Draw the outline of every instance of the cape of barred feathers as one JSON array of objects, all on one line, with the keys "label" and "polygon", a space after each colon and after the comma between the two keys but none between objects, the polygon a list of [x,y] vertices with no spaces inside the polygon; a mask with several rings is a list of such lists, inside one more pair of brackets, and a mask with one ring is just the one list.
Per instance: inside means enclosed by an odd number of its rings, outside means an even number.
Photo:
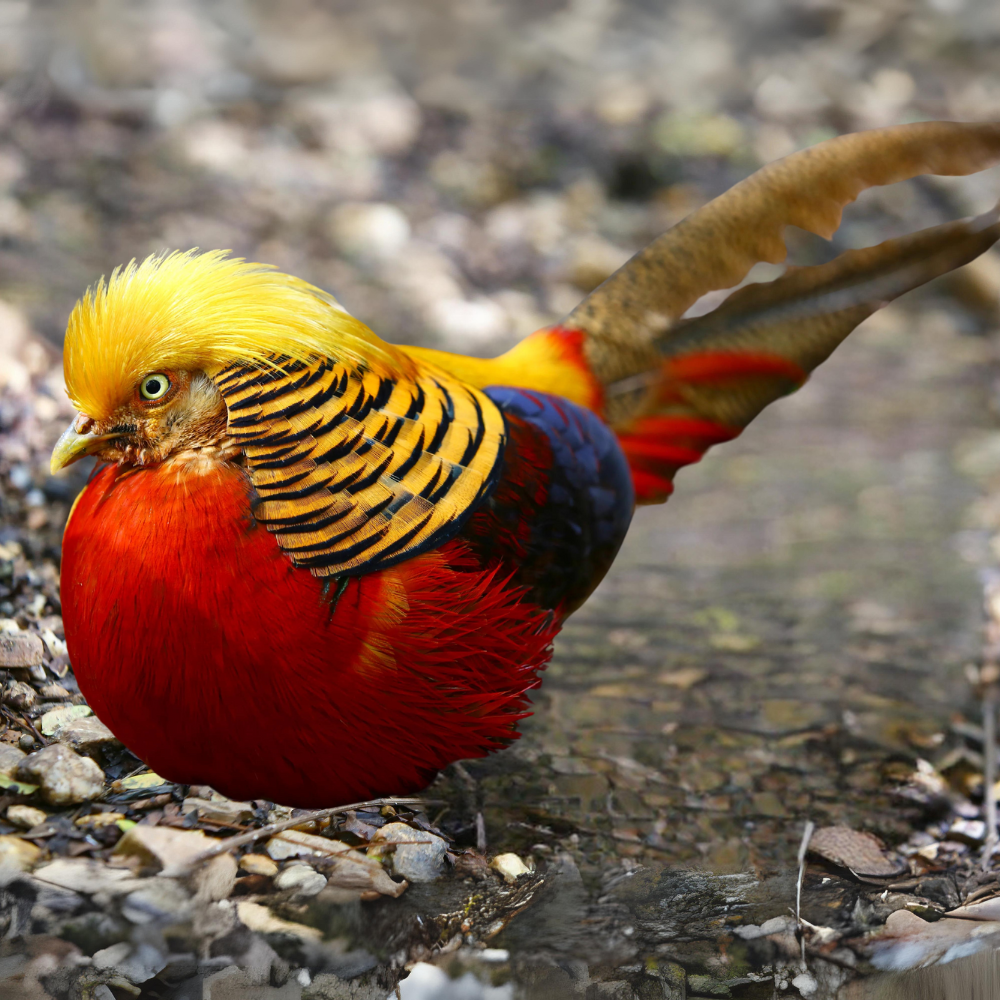
[{"label": "cape of barred feathers", "polygon": [[344,311],[332,296],[303,281],[266,265],[228,256],[228,251],[190,251],[151,255],[139,264],[134,260],[88,290],[70,315],[64,348],[64,368],[67,391],[77,409],[97,419],[104,419],[131,397],[136,384],[148,373],[165,370],[204,370],[210,375],[234,361],[267,367],[275,355],[303,361],[319,354],[352,364],[362,362],[379,374],[410,375],[415,363]]}]

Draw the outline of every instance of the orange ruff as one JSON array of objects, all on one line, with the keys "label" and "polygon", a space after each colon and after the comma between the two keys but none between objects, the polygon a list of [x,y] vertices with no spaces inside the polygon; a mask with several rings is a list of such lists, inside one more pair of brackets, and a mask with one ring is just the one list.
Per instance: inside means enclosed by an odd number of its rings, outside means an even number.
[{"label": "orange ruff", "polygon": [[62,570],[64,623],[79,686],[96,713],[128,746],[162,776],[180,783],[205,783],[234,798],[262,798],[303,807],[316,807],[422,788],[439,768],[458,758],[484,755],[517,737],[515,722],[527,714],[527,694],[548,659],[559,619],[520,599],[521,591],[507,584],[504,568],[478,569],[460,540],[383,571],[350,579],[339,597],[306,571],[294,568],[267,531],[250,517],[251,488],[241,468],[218,464],[200,472],[172,464],[127,472],[113,465],[99,470],[81,495],[65,532]]}]

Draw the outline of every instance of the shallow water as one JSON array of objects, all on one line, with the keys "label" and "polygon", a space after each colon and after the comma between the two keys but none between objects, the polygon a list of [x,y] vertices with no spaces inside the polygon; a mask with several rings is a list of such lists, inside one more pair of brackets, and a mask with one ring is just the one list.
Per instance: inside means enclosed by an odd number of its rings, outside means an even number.
[{"label": "shallow water", "polygon": [[[805,820],[872,831],[892,845],[907,839],[920,813],[891,794],[894,779],[918,758],[939,755],[953,713],[976,710],[961,669],[981,643],[977,562],[988,561],[989,524],[980,490],[996,472],[985,341],[958,335],[943,314],[927,309],[895,309],[855,336],[799,396],[778,404],[736,441],[680,475],[676,497],[665,507],[640,510],[617,564],[591,600],[566,626],[520,743],[496,757],[463,765],[475,787],[452,775],[430,791],[449,800],[444,826],[483,810],[490,849],[516,849],[579,877],[576,901],[547,915],[526,911],[495,942],[516,956],[545,948],[595,967],[620,960],[678,962],[692,975],[723,977],[762,962],[724,930],[727,919],[757,924],[793,906],[796,854]],[[862,885],[832,882],[819,868],[807,876],[802,915],[820,926],[855,906]],[[694,877],[695,872],[733,877],[733,892]]]}]

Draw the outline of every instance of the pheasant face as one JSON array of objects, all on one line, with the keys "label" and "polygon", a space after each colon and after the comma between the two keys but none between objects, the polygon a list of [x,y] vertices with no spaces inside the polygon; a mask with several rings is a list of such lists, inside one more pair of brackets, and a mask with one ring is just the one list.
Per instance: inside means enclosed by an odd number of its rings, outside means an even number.
[{"label": "pheasant face", "polygon": [[88,291],[71,313],[65,341],[64,364],[67,389],[80,414],[58,442],[51,463],[55,471],[89,454],[118,465],[151,466],[176,457],[237,457],[238,451],[226,437],[227,407],[212,378],[237,358],[251,368],[279,368],[288,362],[332,355],[349,360],[362,358],[374,370],[391,358],[396,367],[413,365],[346,313],[330,295],[291,276],[217,252],[199,254],[193,251],[134,261]]},{"label": "pheasant face", "polygon": [[169,460],[224,459],[235,457],[238,451],[226,434],[227,415],[224,402],[217,388],[204,373],[168,370],[152,372],[140,379],[132,394],[102,420],[81,412],[60,438],[53,452],[51,465],[54,472],[88,455],[94,455],[102,461],[120,465],[149,466]]}]

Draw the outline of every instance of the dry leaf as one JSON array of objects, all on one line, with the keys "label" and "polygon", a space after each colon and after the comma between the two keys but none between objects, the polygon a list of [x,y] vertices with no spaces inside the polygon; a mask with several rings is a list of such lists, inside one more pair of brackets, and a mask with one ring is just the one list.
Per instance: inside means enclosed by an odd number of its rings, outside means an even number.
[{"label": "dry leaf", "polygon": [[883,877],[897,875],[907,870],[906,861],[894,860],[887,856],[880,841],[872,835],[843,826],[821,827],[814,832],[809,844],[809,851],[835,864],[848,869],[860,875]]},{"label": "dry leaf", "polygon": [[408,887],[408,881],[395,882],[382,867],[381,862],[353,850],[350,854],[340,855],[324,866],[324,872],[329,876],[328,885],[335,888],[364,892],[373,892],[394,897],[401,895]]},{"label": "dry leaf", "polygon": [[206,837],[202,831],[177,830],[171,827],[138,825],[131,828],[118,841],[113,853],[117,856],[136,856],[145,865],[163,869],[164,874],[172,874],[181,870],[201,854],[214,846],[219,841]]}]

